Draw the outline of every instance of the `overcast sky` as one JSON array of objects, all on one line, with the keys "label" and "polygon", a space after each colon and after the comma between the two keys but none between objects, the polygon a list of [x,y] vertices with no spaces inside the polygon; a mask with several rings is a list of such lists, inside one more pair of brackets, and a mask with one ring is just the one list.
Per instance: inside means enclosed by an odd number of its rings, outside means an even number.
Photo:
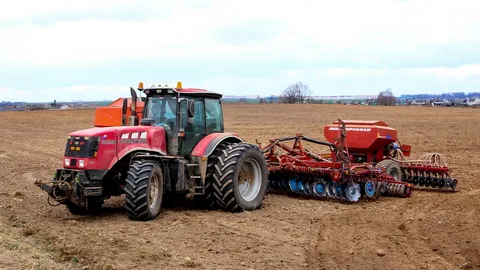
[{"label": "overcast sky", "polygon": [[12,1],[0,0],[0,100],[24,101],[81,100],[111,99],[129,96],[129,86],[136,87],[140,80],[147,85],[163,83],[174,85],[180,79],[185,87],[199,87],[229,95],[268,95],[280,93],[287,85],[299,81],[309,85],[315,95],[364,94],[375,94],[389,87],[396,94],[418,93],[467,92],[480,91],[480,0],[437,1],[433,0],[404,0],[324,1],[210,0],[170,1],[92,0],[72,1],[58,0],[30,1],[18,0]]}]

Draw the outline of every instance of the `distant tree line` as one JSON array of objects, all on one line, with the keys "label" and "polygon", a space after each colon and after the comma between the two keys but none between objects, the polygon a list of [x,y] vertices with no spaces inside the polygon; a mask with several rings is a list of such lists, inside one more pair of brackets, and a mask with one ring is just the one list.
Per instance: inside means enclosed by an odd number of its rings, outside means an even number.
[{"label": "distant tree line", "polygon": [[405,99],[460,99],[471,98],[475,98],[480,96],[480,92],[471,92],[467,93],[463,92],[451,92],[453,93],[432,94],[404,94],[400,95],[400,98]]},{"label": "distant tree line", "polygon": [[[305,103],[309,103],[322,104],[325,102],[322,100],[315,100],[311,98],[312,92],[308,85],[304,84],[301,81],[296,83],[288,86],[282,93],[279,100],[282,103],[298,104]],[[372,100],[367,102],[370,106],[374,104],[385,106],[393,106],[397,104],[397,100],[389,87],[387,90],[381,91],[375,101]],[[341,102],[337,100],[336,104],[341,104]]]},{"label": "distant tree line", "polygon": [[[402,95],[397,99],[390,88],[385,89],[377,94],[376,99],[360,100],[353,101],[327,100],[328,101],[313,99],[312,96],[312,91],[309,86],[301,82],[297,82],[286,87],[279,96],[259,97],[256,102],[263,103],[276,103],[299,104],[307,103],[312,104],[352,104],[388,106],[403,105],[411,105],[412,100],[416,100],[423,99],[430,103],[436,100],[449,99],[447,100],[456,99],[463,99],[480,97],[480,92],[473,92],[467,93],[461,92],[445,93],[436,95],[428,94]],[[250,103],[253,101],[245,98],[240,98],[236,103]]]}]

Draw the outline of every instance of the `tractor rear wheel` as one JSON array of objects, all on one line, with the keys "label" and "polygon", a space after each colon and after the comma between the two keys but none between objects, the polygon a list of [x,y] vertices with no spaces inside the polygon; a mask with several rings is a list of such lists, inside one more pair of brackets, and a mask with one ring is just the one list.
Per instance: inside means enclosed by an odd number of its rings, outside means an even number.
[{"label": "tractor rear wheel", "polygon": [[396,161],[388,159],[385,159],[378,163],[377,163],[376,167],[379,167],[383,169],[386,173],[390,175],[398,181],[402,181],[402,172],[400,166]]},{"label": "tractor rear wheel", "polygon": [[164,190],[164,179],[162,167],[157,162],[151,161],[134,161],[130,167],[126,180],[125,193],[125,207],[130,219],[144,221],[156,218],[160,214]]},{"label": "tractor rear wheel", "polygon": [[212,154],[209,156],[208,161],[206,177],[205,184],[205,195],[201,196],[200,201],[201,207],[208,209],[214,209],[216,206],[216,200],[215,198],[213,184],[215,180],[213,177],[215,170],[215,166],[217,163],[221,154],[222,154],[223,150],[227,148],[230,143],[225,142],[218,145]]},{"label": "tractor rear wheel", "polygon": [[218,158],[213,175],[213,184],[214,194],[217,204],[225,210],[234,212],[239,211],[249,211],[254,210],[260,207],[264,199],[267,187],[268,172],[266,160],[263,154],[257,146],[246,143],[236,143],[230,145],[222,151]]}]

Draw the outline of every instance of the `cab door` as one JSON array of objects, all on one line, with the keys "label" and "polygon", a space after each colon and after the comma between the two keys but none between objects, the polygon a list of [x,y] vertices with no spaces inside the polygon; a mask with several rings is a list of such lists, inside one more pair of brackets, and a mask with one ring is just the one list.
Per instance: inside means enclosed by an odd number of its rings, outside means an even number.
[{"label": "cab door", "polygon": [[204,98],[192,97],[188,98],[194,101],[194,115],[192,124],[185,125],[185,132],[183,139],[181,140],[180,155],[189,155],[198,142],[202,139],[207,135],[206,128],[205,109],[205,105]]},{"label": "cab door", "polygon": [[221,103],[220,99],[205,98],[205,103],[206,125],[206,133],[207,135],[213,133],[223,133],[224,131],[223,111],[222,110]]}]

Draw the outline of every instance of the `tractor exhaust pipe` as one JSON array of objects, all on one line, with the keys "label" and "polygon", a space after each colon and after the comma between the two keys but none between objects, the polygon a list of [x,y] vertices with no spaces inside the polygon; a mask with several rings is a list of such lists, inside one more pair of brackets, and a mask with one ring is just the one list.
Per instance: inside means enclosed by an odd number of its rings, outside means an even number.
[{"label": "tractor exhaust pipe", "polygon": [[135,91],[132,87],[130,87],[131,97],[132,95],[131,113],[130,120],[129,124],[132,126],[137,126],[138,124],[138,116],[136,111],[137,99],[137,95]]},{"label": "tractor exhaust pipe", "polygon": [[128,99],[124,98],[123,100],[122,111],[122,125],[125,126],[126,124],[126,116],[128,103]]}]

